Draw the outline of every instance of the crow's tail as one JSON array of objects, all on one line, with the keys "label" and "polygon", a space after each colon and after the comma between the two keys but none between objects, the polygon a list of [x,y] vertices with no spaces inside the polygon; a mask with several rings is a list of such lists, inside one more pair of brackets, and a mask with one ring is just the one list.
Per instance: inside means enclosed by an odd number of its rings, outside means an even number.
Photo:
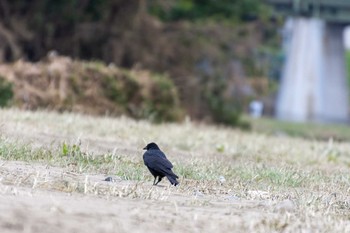
[{"label": "crow's tail", "polygon": [[169,175],[168,175],[167,176],[168,179],[172,185],[176,186],[180,183],[175,179],[178,178],[175,174],[175,176]]}]

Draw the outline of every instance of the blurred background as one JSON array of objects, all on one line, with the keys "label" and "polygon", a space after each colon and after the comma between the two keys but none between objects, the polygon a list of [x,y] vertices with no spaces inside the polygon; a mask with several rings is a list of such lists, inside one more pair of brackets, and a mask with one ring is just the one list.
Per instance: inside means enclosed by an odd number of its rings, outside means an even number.
[{"label": "blurred background", "polygon": [[264,117],[257,125],[270,124],[269,118],[300,122],[347,123],[349,119],[348,86],[350,57],[348,51],[350,41],[346,26],[350,19],[350,4],[346,1],[306,0],[302,1],[288,0],[143,0],[126,1],[122,0],[64,0],[60,1],[38,0],[0,0],[0,105],[17,107],[30,110],[43,109],[78,112],[96,115],[125,115],[138,119],[148,119],[155,122],[182,121],[186,116],[194,120],[248,128],[257,127],[254,119]]}]

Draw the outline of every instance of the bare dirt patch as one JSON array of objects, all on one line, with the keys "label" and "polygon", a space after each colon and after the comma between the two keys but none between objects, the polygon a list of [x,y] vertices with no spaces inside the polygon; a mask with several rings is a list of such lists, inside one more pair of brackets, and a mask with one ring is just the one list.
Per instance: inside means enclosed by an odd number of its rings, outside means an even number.
[{"label": "bare dirt patch", "polygon": [[[264,216],[273,216],[278,214],[264,211],[267,204],[263,205],[260,201],[253,201],[241,200],[236,197],[228,195],[214,195],[199,193],[193,186],[180,190],[165,184],[154,188],[151,183],[126,181],[117,181],[113,183],[103,181],[104,175],[73,174],[59,168],[21,162],[3,162],[0,170],[2,178],[0,206],[1,210],[0,226],[3,232],[131,232],[146,232],[151,231],[168,232],[189,231],[210,232],[214,230],[229,231],[240,226],[241,230],[247,230],[254,227],[251,221],[258,223],[263,220]],[[79,183],[87,186],[86,190],[73,191],[71,186],[78,185]],[[249,218],[250,222],[245,222],[244,218]]]}]

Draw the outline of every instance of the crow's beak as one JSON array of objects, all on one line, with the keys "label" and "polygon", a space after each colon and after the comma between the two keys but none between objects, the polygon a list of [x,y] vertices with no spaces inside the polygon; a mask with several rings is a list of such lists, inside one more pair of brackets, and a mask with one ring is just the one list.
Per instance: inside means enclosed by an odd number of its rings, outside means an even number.
[{"label": "crow's beak", "polygon": [[143,148],[143,150],[147,150],[147,146]]}]

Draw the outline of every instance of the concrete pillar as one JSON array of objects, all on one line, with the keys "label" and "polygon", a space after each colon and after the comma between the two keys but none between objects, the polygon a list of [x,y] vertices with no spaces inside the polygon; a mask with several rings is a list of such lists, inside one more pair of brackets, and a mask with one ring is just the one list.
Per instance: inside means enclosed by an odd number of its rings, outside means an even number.
[{"label": "concrete pillar", "polygon": [[278,96],[276,106],[276,117],[283,120],[300,121],[343,122],[348,120],[348,86],[346,82],[346,70],[344,58],[344,52],[342,28],[340,25],[328,24],[319,19],[309,18],[296,18],[287,21],[285,30],[286,46],[285,45],[286,58]]},{"label": "concrete pillar", "polygon": [[327,122],[344,122],[348,121],[349,115],[349,104],[348,87],[349,87],[347,79],[345,57],[345,48],[343,40],[343,35],[345,27],[343,25],[333,24],[326,24],[325,33],[323,40],[323,66],[322,79],[320,83],[321,105],[318,113],[317,114],[317,120]]}]

